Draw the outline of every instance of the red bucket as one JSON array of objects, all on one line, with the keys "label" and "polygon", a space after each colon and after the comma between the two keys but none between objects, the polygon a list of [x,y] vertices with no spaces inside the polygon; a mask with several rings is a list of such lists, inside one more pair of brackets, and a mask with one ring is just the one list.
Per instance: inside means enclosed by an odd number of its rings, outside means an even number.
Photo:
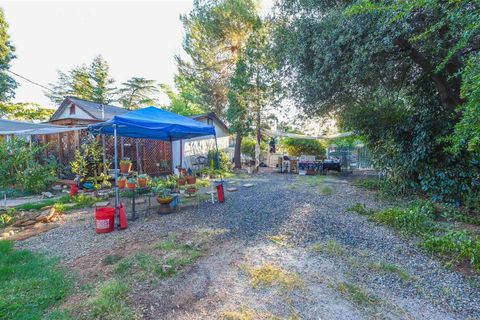
[{"label": "red bucket", "polygon": [[97,208],[95,212],[96,224],[96,232],[99,233],[108,233],[114,231],[115,208],[108,207],[105,207],[101,208]]}]

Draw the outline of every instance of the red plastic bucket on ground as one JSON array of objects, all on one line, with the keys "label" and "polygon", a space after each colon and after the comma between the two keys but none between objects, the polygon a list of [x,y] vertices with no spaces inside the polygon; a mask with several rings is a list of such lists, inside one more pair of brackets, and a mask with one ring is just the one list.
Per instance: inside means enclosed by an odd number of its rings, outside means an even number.
[{"label": "red plastic bucket on ground", "polygon": [[223,184],[221,183],[217,185],[216,184],[217,192],[217,197],[219,202],[222,203],[225,201],[224,194]]},{"label": "red plastic bucket on ground", "polygon": [[108,207],[104,207],[102,208],[97,208],[95,212],[96,224],[96,232],[99,233],[108,233],[114,231],[115,209],[115,208]]},{"label": "red plastic bucket on ground", "polygon": [[126,229],[127,227],[127,218],[126,216],[124,204],[122,203],[119,208],[120,225],[120,229]]},{"label": "red plastic bucket on ground", "polygon": [[77,195],[78,191],[78,186],[76,184],[72,184],[70,190],[70,194],[69,192],[70,197],[72,197],[76,195]]}]

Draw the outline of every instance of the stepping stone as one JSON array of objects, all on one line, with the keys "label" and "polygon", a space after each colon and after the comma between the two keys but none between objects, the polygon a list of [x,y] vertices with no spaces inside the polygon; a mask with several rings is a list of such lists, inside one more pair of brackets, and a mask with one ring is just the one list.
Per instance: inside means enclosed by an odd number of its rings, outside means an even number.
[{"label": "stepping stone", "polygon": [[254,186],[254,184],[244,184],[243,187],[250,188]]},{"label": "stepping stone", "polygon": [[234,192],[239,190],[236,188],[227,188],[228,193],[229,192]]},{"label": "stepping stone", "polygon": [[206,194],[211,195],[212,194],[216,194],[216,191],[209,191],[207,192],[206,193]]}]

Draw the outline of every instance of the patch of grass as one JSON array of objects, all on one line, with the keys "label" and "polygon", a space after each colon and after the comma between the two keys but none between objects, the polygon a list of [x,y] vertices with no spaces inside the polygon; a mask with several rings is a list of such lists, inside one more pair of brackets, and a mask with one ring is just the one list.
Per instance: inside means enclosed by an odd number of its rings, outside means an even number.
[{"label": "patch of grass", "polygon": [[320,192],[324,195],[329,195],[333,194],[334,191],[333,188],[332,188],[328,186],[323,186],[320,188]]},{"label": "patch of grass", "polygon": [[206,187],[210,186],[211,183],[209,179],[198,179],[197,177],[197,181],[196,183],[197,187],[202,188],[202,187]]},{"label": "patch of grass", "polygon": [[379,262],[375,263],[371,263],[370,268],[378,272],[387,273],[391,273],[395,274],[401,279],[404,281],[411,281],[414,277],[411,275],[405,270],[398,266],[394,264],[383,262]]},{"label": "patch of grass", "polygon": [[35,254],[29,251],[19,250],[15,250],[12,243],[8,241],[0,241],[0,319],[42,319],[48,309],[60,302],[68,293],[71,287],[71,281],[58,266],[56,260],[47,257],[43,255]]},{"label": "patch of grass", "polygon": [[340,282],[337,287],[337,290],[348,299],[356,304],[364,306],[373,306],[379,303],[380,299],[373,295],[369,293],[362,288],[353,284],[345,282]]},{"label": "patch of grass", "polygon": [[268,239],[273,242],[281,246],[285,246],[287,243],[287,236],[283,235],[274,235],[270,236],[267,236],[267,240]]},{"label": "patch of grass", "polygon": [[125,301],[126,301],[127,295],[130,290],[128,286],[118,279],[111,279],[102,284],[97,291],[96,295],[89,299],[86,304],[88,310],[87,319],[106,319],[118,320],[122,319],[129,320],[135,318],[135,314],[128,306]]},{"label": "patch of grass", "polygon": [[226,311],[221,313],[220,319],[227,320],[288,320],[296,320],[299,318],[294,315],[289,316],[291,317],[285,318],[281,318],[274,315],[270,313],[261,313],[257,311],[244,307],[240,307],[240,311]]},{"label": "patch of grass", "polygon": [[311,246],[311,249],[315,251],[320,252],[326,253],[332,256],[338,257],[345,256],[347,253],[347,249],[341,244],[335,240],[328,240],[330,241],[317,243]]},{"label": "patch of grass", "polygon": [[214,237],[216,237],[224,234],[229,232],[231,230],[225,229],[214,229],[207,228],[203,229],[199,229],[197,232],[197,236],[198,235],[201,241],[207,241]]},{"label": "patch of grass", "polygon": [[300,276],[296,273],[286,271],[274,265],[269,263],[265,263],[259,267],[252,267],[246,266],[244,267],[251,279],[251,283],[254,288],[261,286],[272,286],[277,285],[286,290],[291,290],[299,288],[303,286]]},{"label": "patch of grass", "polygon": [[368,208],[364,205],[360,203],[357,203],[351,207],[347,209],[347,211],[352,212],[354,212],[361,215],[365,215],[369,216],[374,214],[375,212],[375,210],[370,208]]},{"label": "patch of grass", "polygon": [[357,186],[370,190],[376,191],[381,189],[383,185],[383,181],[377,178],[364,178],[366,179],[362,179],[356,180],[354,184]]},{"label": "patch of grass", "polygon": [[23,204],[15,207],[16,210],[21,211],[40,210],[45,207],[50,206],[52,206],[56,204],[64,204],[72,202],[70,196],[66,195],[60,198],[56,199],[47,199],[36,202],[28,203]]},{"label": "patch of grass", "polygon": [[53,209],[54,208],[56,212],[61,213],[65,213],[67,210],[67,206],[66,208],[65,204],[61,203],[56,203],[53,205]]},{"label": "patch of grass", "polygon": [[135,275],[135,277],[146,278],[158,277],[163,278],[175,275],[184,267],[193,263],[203,254],[200,250],[189,245],[178,242],[174,236],[171,237],[163,241],[156,243],[152,248],[165,251],[164,255],[158,257],[150,253],[142,252],[138,252],[133,256],[122,260],[115,265],[114,272],[119,276],[126,276]]},{"label": "patch of grass", "polygon": [[107,256],[103,258],[102,263],[105,265],[112,265],[116,263],[122,259],[122,256],[113,254],[115,255],[107,255]]}]

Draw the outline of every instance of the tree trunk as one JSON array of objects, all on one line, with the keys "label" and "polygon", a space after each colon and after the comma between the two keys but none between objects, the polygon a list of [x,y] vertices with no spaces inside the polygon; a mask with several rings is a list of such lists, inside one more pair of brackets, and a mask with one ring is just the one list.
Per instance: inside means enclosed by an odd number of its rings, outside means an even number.
[{"label": "tree trunk", "polygon": [[243,138],[241,134],[237,133],[236,138],[234,154],[234,160],[235,168],[237,169],[241,169],[241,148],[242,138]]},{"label": "tree trunk", "polygon": [[[410,58],[428,74],[438,92],[442,104],[448,111],[455,112],[457,106],[464,102],[460,95],[460,84],[462,82],[456,79],[450,83],[448,79],[448,75],[444,76],[436,72],[434,67],[427,58],[420,51],[413,47],[409,41],[403,38],[398,38],[393,42],[409,55]],[[457,78],[459,77],[454,75],[459,70],[452,70],[452,68],[461,67],[461,66],[456,65],[456,58],[447,64],[447,68],[450,74]]]},{"label": "tree trunk", "polygon": [[259,111],[257,112],[256,127],[257,127],[256,134],[255,156],[255,172],[258,172],[260,164],[260,154],[261,134],[261,126],[260,128],[261,122],[260,113]]}]

